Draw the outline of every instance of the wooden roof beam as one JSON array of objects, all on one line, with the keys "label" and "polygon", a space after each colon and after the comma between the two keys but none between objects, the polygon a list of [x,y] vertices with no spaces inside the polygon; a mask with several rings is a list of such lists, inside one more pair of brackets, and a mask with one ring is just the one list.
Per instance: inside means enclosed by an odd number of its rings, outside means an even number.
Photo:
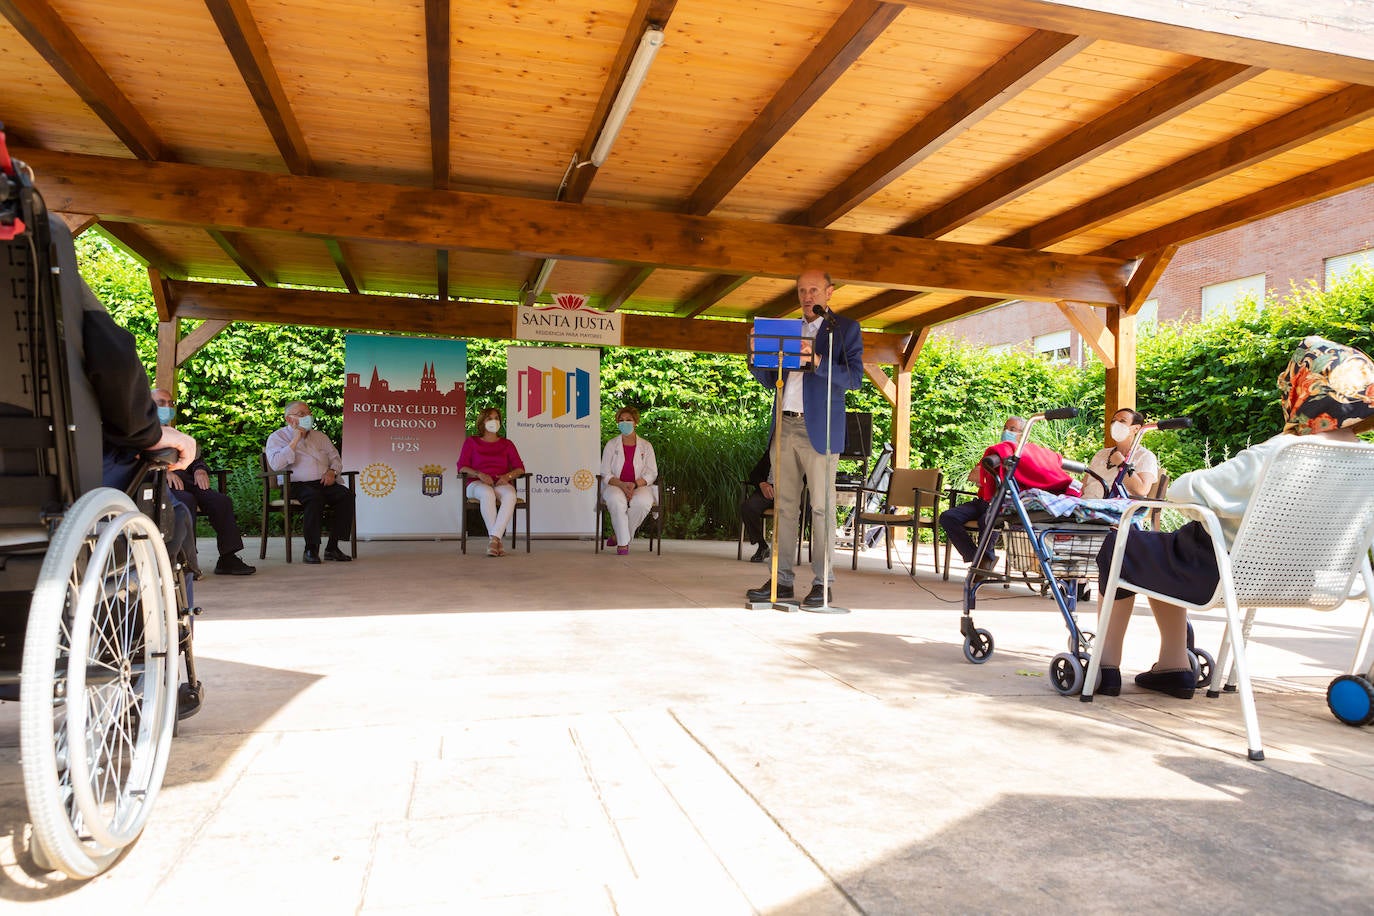
[{"label": "wooden roof beam", "polygon": [[560,190],[558,199],[579,202],[583,200],[599,169],[590,162],[590,155],[601,133],[643,35],[649,27],[665,28],[675,8],[677,0],[640,0],[629,22],[593,115],[578,149],[576,166],[571,177]]},{"label": "wooden roof beam", "polygon": [[[244,285],[173,281],[166,283],[171,312],[178,317],[404,332],[419,332],[463,337],[512,338],[515,331],[515,307],[511,305],[464,301],[460,310],[432,299],[370,295],[355,296],[348,293],[287,288],[271,290]],[[748,353],[749,322],[708,320],[629,314],[623,316],[624,346],[739,354]],[[864,333],[865,361],[895,364],[901,355],[902,335]]]},{"label": "wooden roof beam", "polygon": [[[821,227],[829,225],[961,134],[1091,43],[1091,39],[1050,32],[1036,32],[934,110],[884,150],[874,156],[810,206],[789,219],[794,224]],[[778,298],[752,313],[763,317],[785,314],[797,306],[792,296]]]},{"label": "wooden roof beam", "polygon": [[453,250],[509,252],[531,256],[735,273],[744,265],[757,275],[791,279],[800,265],[814,264],[843,282],[917,291],[951,290],[1010,298],[1120,303],[1128,268],[1124,260],[1028,251],[854,232],[450,191],[169,163],[150,163],[31,149],[14,151],[45,177],[45,194],[53,209],[93,213],[105,220],[148,221],[240,231],[265,231],[410,244]]},{"label": "wooden roof beam", "polygon": [[450,256],[447,250],[436,251],[437,297],[440,303],[446,303],[449,299]]},{"label": "wooden roof beam", "polygon": [[185,267],[175,260],[134,223],[112,222],[100,222],[96,228],[119,248],[147,268],[155,269],[162,275],[182,280],[188,275]]},{"label": "wooden roof beam", "polygon": [[980,0],[973,9],[966,0],[899,0],[907,5],[1032,28],[1078,33],[1135,46],[1172,51],[1200,58],[1224,60],[1354,83],[1374,85],[1374,44],[1368,40],[1374,25],[1368,5],[1344,0],[1308,0],[1296,12],[1291,0],[1213,0],[1207,3],[1185,3],[1174,0]]},{"label": "wooden roof beam", "polygon": [[[662,29],[666,26],[678,0],[641,0],[627,27],[612,68],[613,78],[606,81],[594,113],[574,159],[570,175],[566,175],[554,199],[575,203],[583,202],[599,170],[589,158],[621,87],[626,73],[645,31],[652,26]],[[650,271],[626,271],[612,286],[613,294],[602,299],[602,309],[615,312],[649,275]],[[532,293],[538,292],[539,277],[552,269],[542,258],[532,266],[521,288]],[[536,297],[527,294],[527,305]]]},{"label": "wooden roof beam", "polygon": [[451,124],[450,119],[451,20],[449,0],[425,0],[425,40],[428,86],[429,125],[432,163],[432,185],[441,191],[450,187],[450,175]]},{"label": "wooden roof beam", "polygon": [[1179,247],[1175,244],[1166,246],[1143,256],[1128,282],[1125,307],[1128,314],[1135,315],[1140,311],[1155,286],[1163,275]]},{"label": "wooden roof beam", "polygon": [[949,202],[895,230],[897,234],[937,238],[1078,167],[1091,158],[1115,148],[1151,130],[1187,110],[1216,97],[1263,72],[1262,68],[1205,59],[1196,63],[1024,159],[1020,159],[996,175],[964,191]]},{"label": "wooden roof beam", "polygon": [[263,39],[246,0],[205,0],[207,7],[244,82],[287,167],[295,175],[311,175],[314,169],[306,143]]},{"label": "wooden roof beam", "polygon": [[1195,240],[1374,182],[1374,150],[1291,179],[1280,184],[1107,246],[1102,252],[1121,257],[1139,257],[1142,253]]},{"label": "wooden roof beam", "polygon": [[1343,89],[1202,151],[1051,218],[1001,239],[997,244],[1017,248],[1042,249],[1120,217],[1312,141],[1368,118],[1374,110],[1374,87],[1355,86]]},{"label": "wooden roof beam", "polygon": [[799,224],[825,227],[838,219],[905,173],[1089,45],[1093,39],[1042,31],[1032,35],[922,119],[892,144],[872,158],[791,221]]},{"label": "wooden roof beam", "polygon": [[244,274],[251,281],[257,286],[273,287],[277,285],[275,281],[267,279],[265,273],[248,253],[242,240],[232,240],[223,232],[216,230],[207,230],[210,236]]},{"label": "wooden roof beam", "polygon": [[[873,0],[853,0],[803,62],[784,83],[695,189],[680,212],[697,215],[708,215],[882,33],[901,11],[901,7]],[[747,280],[748,275],[709,280],[679,308],[699,315]],[[627,289],[626,297],[647,279],[647,274],[636,283],[637,272],[627,271],[612,285],[615,290]],[[712,290],[719,291],[716,299],[703,299]],[[617,296],[606,297],[618,307]]]},{"label": "wooden roof beam", "polygon": [[359,293],[359,288],[352,271],[348,264],[340,242],[336,239],[329,238],[323,241],[340,277],[346,288],[352,293]]},{"label": "wooden roof beam", "polygon": [[699,215],[708,215],[870,46],[902,11],[901,6],[870,0],[854,0],[810,53],[690,196],[683,212]]},{"label": "wooden roof beam", "polygon": [[677,314],[690,318],[700,315],[725,296],[731,293],[750,279],[750,275],[730,275],[718,275],[705,281],[677,310]]},{"label": "wooden roof beam", "polygon": [[0,0],[0,11],[20,33],[134,155],[144,160],[158,160],[166,154],[163,144],[152,128],[46,0]]}]

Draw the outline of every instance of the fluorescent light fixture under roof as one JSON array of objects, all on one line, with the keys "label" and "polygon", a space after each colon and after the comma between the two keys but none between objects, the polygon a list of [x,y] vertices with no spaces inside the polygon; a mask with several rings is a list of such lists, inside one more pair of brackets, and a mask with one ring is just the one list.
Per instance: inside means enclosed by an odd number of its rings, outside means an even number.
[{"label": "fluorescent light fixture under roof", "polygon": [[650,26],[642,37],[588,161],[598,168],[604,163],[626,119],[635,99],[647,76],[650,65],[663,42],[663,30]]}]

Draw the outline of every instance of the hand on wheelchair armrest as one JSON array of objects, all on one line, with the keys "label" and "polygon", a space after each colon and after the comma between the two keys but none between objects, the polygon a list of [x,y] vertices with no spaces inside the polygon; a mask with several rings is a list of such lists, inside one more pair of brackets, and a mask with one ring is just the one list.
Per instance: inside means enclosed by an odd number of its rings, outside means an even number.
[{"label": "hand on wheelchair armrest", "polygon": [[145,450],[145,454],[151,452],[173,452],[175,460],[160,457],[153,459],[159,464],[166,463],[169,470],[180,470],[188,467],[197,455],[197,444],[194,438],[171,427],[163,426],[161,438],[150,448]]}]

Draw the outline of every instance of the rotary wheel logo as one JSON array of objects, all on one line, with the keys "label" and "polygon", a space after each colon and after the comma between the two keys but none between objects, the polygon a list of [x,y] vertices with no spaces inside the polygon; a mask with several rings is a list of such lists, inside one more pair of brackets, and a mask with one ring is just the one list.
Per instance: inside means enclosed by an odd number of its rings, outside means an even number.
[{"label": "rotary wheel logo", "polygon": [[386,497],[394,490],[397,480],[395,471],[386,464],[374,463],[366,466],[360,474],[360,486],[364,494],[376,498]]},{"label": "rotary wheel logo", "polygon": [[574,473],[572,480],[573,485],[579,490],[585,491],[591,488],[594,484],[595,477],[588,469],[580,469]]}]

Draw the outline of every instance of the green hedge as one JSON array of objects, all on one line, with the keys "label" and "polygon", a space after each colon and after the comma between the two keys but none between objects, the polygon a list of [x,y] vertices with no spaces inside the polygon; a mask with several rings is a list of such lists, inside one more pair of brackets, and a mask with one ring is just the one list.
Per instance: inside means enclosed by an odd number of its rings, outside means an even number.
[{"label": "green hedge", "polygon": [[[1178,433],[1153,433],[1145,440],[1173,476],[1217,461],[1278,431],[1281,416],[1275,379],[1301,337],[1314,333],[1374,351],[1374,274],[1359,271],[1328,293],[1309,286],[1228,320],[1166,325],[1138,341],[1138,409],[1151,418],[1192,415],[1197,429]],[[670,537],[736,537],[739,486],[764,447],[771,397],[748,373],[743,356],[607,347],[601,356],[602,442],[614,435],[613,412],[627,402],[642,410],[641,432],[652,441],[670,486]],[[269,434],[281,425],[283,404],[298,397],[313,405],[322,429],[339,443],[343,402],[344,332],[327,329],[233,323],[184,365],[179,379],[180,427],[197,438],[210,464],[231,469],[230,488],[244,536],[257,533],[259,522],[258,452]],[[1082,369],[1052,365],[1026,352],[991,353],[937,338],[927,343],[912,370],[912,465],[943,468],[948,483],[960,483],[986,446],[997,439],[1006,416],[1068,405],[1080,408],[1080,418],[1037,426],[1037,440],[1082,461],[1102,444],[1103,369],[1095,360]],[[95,232],[77,240],[82,273],[119,322],[134,331],[150,374],[155,360],[157,319],[144,271]],[[506,341],[469,340],[467,385],[470,411],[505,402]],[[875,448],[891,438],[891,407],[869,380],[849,394],[848,408],[873,412]]]}]

